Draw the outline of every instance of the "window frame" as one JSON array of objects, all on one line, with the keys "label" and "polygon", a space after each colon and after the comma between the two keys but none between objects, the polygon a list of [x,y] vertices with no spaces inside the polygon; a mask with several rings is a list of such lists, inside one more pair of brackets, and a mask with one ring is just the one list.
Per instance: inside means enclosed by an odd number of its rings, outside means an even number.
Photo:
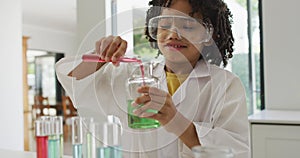
[{"label": "window frame", "polygon": [[[248,51],[249,73],[249,87],[251,87],[251,92],[250,94],[251,100],[250,102],[252,106],[251,107],[252,109],[250,109],[252,114],[253,114],[253,95],[257,93],[256,87],[253,87],[253,83],[256,81],[253,81],[253,71],[253,65],[252,65],[254,61],[253,60],[252,41],[252,31],[251,29],[252,23],[251,4],[252,6],[251,0],[247,0],[247,18],[248,23],[247,27],[248,39],[249,44]],[[264,92],[265,94],[264,85],[264,64],[263,39],[263,31],[262,12],[262,0],[257,0],[258,2],[258,10],[259,26],[260,48],[259,61],[260,81],[260,95],[261,105],[260,110],[264,110],[265,108],[265,103]]]}]

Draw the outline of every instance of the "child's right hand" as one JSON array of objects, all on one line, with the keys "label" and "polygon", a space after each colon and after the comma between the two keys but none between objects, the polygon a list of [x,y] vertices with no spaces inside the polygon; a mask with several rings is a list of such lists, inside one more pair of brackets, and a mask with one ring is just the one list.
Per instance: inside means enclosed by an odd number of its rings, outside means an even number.
[{"label": "child's right hand", "polygon": [[107,62],[112,61],[114,65],[118,65],[120,63],[118,62],[120,57],[124,56],[127,48],[127,41],[126,41],[119,36],[107,36],[109,37],[104,37],[97,41],[95,45],[95,53],[99,55],[100,55],[101,59],[105,60]]}]

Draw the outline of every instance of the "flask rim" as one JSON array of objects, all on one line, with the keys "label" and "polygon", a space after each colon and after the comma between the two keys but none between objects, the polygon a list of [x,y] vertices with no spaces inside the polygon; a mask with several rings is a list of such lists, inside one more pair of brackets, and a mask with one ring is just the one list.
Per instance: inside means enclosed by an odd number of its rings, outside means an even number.
[{"label": "flask rim", "polygon": [[152,76],[153,76],[153,62],[149,61],[145,62],[139,63],[130,63],[131,66],[130,66],[131,71],[129,72],[129,76],[140,77],[142,76],[141,68],[141,64],[142,65],[144,72],[144,77],[146,78]]}]

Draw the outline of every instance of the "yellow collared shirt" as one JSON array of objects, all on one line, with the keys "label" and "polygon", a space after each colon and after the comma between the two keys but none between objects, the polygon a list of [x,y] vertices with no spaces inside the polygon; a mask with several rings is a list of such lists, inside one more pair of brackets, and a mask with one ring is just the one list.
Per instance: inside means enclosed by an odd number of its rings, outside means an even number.
[{"label": "yellow collared shirt", "polygon": [[168,90],[171,95],[173,95],[181,84],[185,81],[188,76],[188,74],[175,74],[170,72],[166,72],[166,76],[167,82]]}]

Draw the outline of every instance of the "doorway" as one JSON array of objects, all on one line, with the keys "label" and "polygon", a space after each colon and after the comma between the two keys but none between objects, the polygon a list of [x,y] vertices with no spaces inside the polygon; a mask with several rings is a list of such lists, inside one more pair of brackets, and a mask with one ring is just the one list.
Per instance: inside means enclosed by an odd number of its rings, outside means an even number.
[{"label": "doorway", "polygon": [[[30,112],[27,116],[27,122],[25,122],[29,128],[28,134],[23,137],[27,137],[28,142],[28,151],[35,151],[35,147],[34,136],[35,138],[34,129],[34,122],[39,115],[43,114],[53,116],[58,115],[62,115],[61,97],[64,92],[63,88],[59,83],[56,76],[55,71],[55,63],[59,60],[64,57],[64,53],[51,52],[39,50],[32,50],[28,49],[26,53],[27,67],[27,85],[28,89],[27,96],[27,108]],[[47,98],[48,103],[50,106],[50,108],[41,110],[34,108],[35,102],[35,97],[40,96]]]}]

